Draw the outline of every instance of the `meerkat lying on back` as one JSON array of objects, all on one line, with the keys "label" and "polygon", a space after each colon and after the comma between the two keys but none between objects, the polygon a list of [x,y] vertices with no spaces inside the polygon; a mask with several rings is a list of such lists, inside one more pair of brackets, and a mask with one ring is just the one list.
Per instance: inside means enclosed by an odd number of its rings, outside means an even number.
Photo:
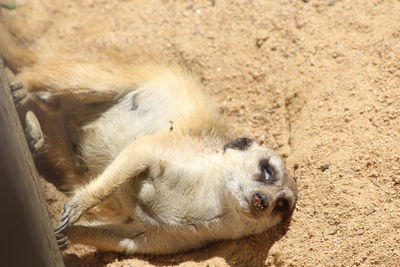
[{"label": "meerkat lying on back", "polygon": [[[121,51],[103,51],[92,48],[76,53],[63,54],[56,51],[34,54],[15,46],[4,27],[0,26],[2,37],[0,41],[0,52],[12,69],[21,70],[16,77],[16,82],[11,86],[41,173],[49,178],[70,197],[64,208],[61,224],[56,230],[57,235],[65,234],[72,243],[88,245],[104,250],[133,253],[167,254],[198,248],[214,240],[233,239],[263,232],[285,219],[293,211],[296,195],[296,185],[286,172],[284,164],[276,153],[247,138],[233,138],[227,123],[216,110],[209,98],[203,92],[199,80],[185,67],[154,56],[128,54]],[[89,225],[77,224],[80,217],[88,213],[94,214],[98,220]],[[66,238],[60,237],[60,246],[66,245]]]}]

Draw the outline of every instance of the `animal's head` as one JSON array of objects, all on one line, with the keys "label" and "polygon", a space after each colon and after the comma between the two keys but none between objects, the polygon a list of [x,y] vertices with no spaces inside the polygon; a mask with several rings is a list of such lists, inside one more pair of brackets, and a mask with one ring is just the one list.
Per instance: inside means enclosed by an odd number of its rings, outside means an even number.
[{"label": "animal's head", "polygon": [[224,148],[224,166],[227,172],[226,184],[232,204],[237,211],[251,218],[258,219],[267,219],[271,225],[278,223],[289,216],[292,212],[296,201],[297,189],[295,180],[287,174],[285,166],[281,158],[273,151],[257,144],[255,141],[247,138],[240,138],[232,142],[226,144]]}]

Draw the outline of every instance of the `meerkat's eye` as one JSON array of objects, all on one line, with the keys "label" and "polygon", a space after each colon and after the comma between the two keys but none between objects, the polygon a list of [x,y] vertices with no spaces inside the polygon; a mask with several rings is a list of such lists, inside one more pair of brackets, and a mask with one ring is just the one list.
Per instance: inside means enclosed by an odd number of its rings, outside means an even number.
[{"label": "meerkat's eye", "polygon": [[260,162],[261,174],[260,181],[269,184],[273,184],[271,183],[275,182],[275,173],[272,167],[269,163],[268,160],[261,160]]},{"label": "meerkat's eye", "polygon": [[269,182],[271,179],[271,175],[267,169],[262,169],[262,180],[261,178],[262,182],[264,182],[269,183]]}]

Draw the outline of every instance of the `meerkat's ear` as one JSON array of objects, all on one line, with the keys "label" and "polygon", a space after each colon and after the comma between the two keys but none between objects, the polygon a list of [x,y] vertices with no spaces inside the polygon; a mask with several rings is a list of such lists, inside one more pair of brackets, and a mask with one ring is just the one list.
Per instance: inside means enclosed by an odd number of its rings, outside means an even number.
[{"label": "meerkat's ear", "polygon": [[254,141],[254,140],[245,137],[241,137],[233,141],[226,144],[225,143],[224,150],[225,151],[228,149],[232,149],[239,150],[243,151],[248,149]]}]

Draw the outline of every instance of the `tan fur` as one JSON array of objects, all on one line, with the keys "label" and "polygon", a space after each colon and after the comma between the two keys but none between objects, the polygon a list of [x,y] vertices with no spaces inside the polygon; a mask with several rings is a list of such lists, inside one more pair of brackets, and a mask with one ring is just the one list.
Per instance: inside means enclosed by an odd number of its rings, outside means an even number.
[{"label": "tan fur", "polygon": [[[18,103],[21,114],[31,110],[38,118],[40,125],[34,127],[35,120],[28,116],[26,124],[32,128],[43,130],[44,142],[42,146],[34,145],[39,171],[71,196],[65,207],[64,226],[60,228],[72,242],[94,246],[100,249],[133,253],[146,253],[159,254],[172,253],[200,247],[215,240],[239,238],[248,235],[260,233],[277,224],[293,210],[296,196],[296,186],[286,173],[283,162],[275,152],[249,141],[244,148],[236,145],[224,146],[234,139],[232,130],[203,91],[199,80],[187,68],[158,56],[140,53],[87,47],[78,51],[55,50],[34,54],[15,46],[5,28],[0,26],[1,35],[8,37],[0,41],[0,52],[10,66],[15,70],[25,66],[16,78],[23,86],[25,98]],[[74,224],[89,211],[102,220],[85,226]],[[267,162],[273,181],[268,183],[260,180],[265,168],[260,165],[263,160]],[[267,203],[261,208],[256,194],[264,194]]]}]

